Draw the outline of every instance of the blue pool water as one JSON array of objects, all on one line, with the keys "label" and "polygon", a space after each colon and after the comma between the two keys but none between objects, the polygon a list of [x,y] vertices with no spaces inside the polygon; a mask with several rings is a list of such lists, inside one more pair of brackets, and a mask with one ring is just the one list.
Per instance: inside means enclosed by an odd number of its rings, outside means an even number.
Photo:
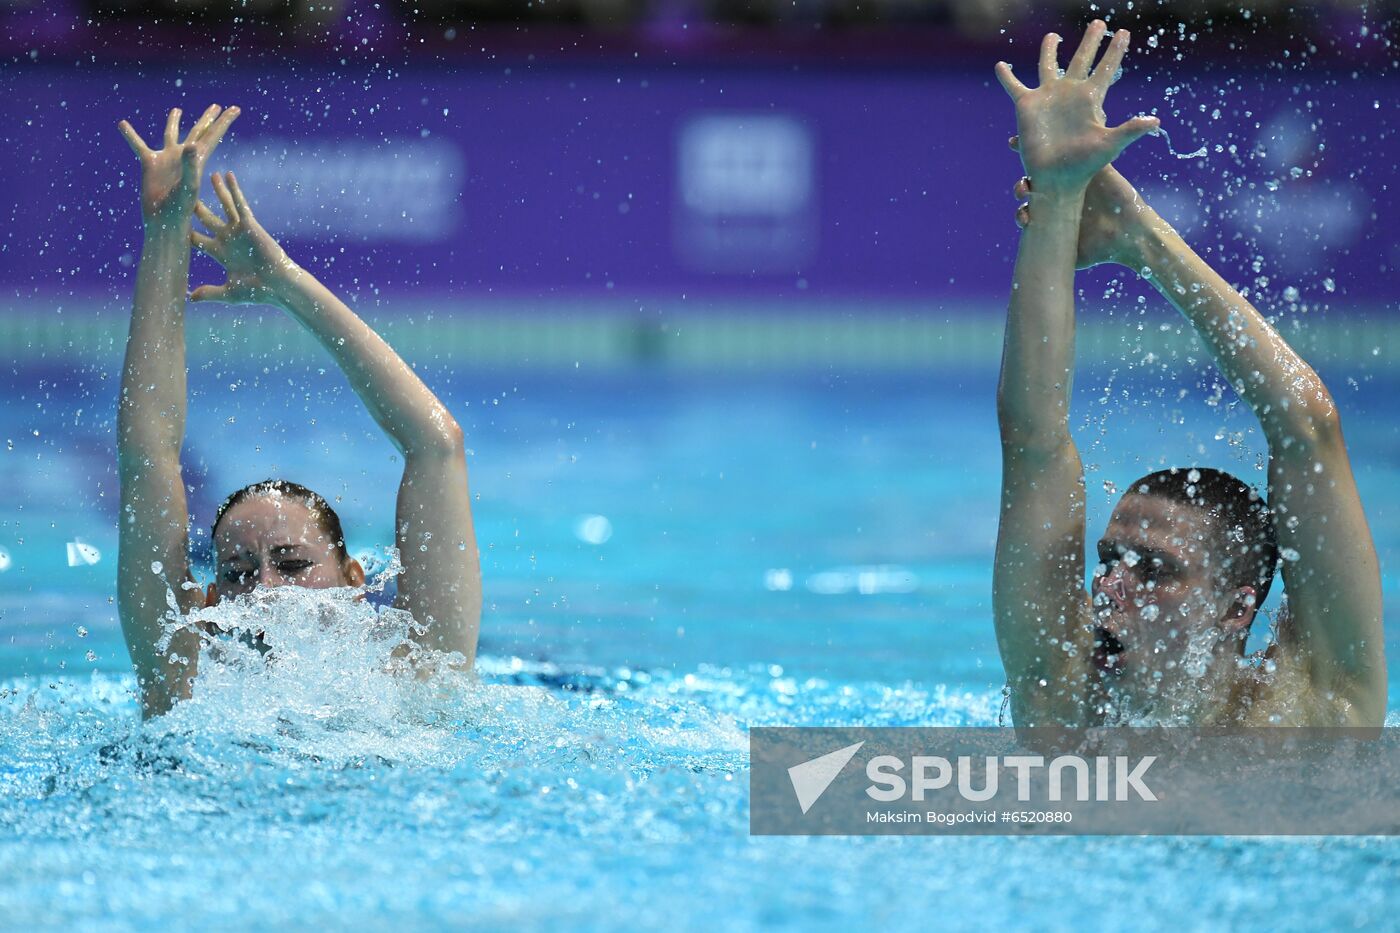
[{"label": "blue pool water", "polygon": [[[240,708],[247,683],[141,728],[112,601],[116,502],[110,430],[117,365],[45,359],[3,374],[1,545],[11,558],[0,587],[0,927],[73,926],[89,929],[330,927],[711,928],[977,925],[1302,928],[1384,925],[1396,915],[1400,844],[1385,839],[749,838],[746,727],[751,725],[984,725],[996,723],[1002,679],[990,622],[989,593],[999,467],[990,366],[889,375],[828,370],[759,375],[739,366],[719,373],[643,367],[554,373],[421,370],[466,427],[486,590],[480,684],[392,685],[353,663],[315,683],[265,686],[273,711]],[[186,478],[200,526],[226,491],[269,474],[303,481],[339,503],[354,551],[388,541],[399,464],[347,388],[317,360],[194,366]],[[1194,376],[1179,400],[1173,378],[1145,369],[1080,376],[1075,420],[1090,473],[1090,528],[1100,528],[1112,497],[1105,491],[1164,462],[1199,460],[1259,478],[1249,415],[1215,404]],[[1394,375],[1352,367],[1326,375],[1334,386],[1386,576],[1387,612],[1395,616],[1400,535],[1400,427]],[[68,567],[66,545],[78,538],[99,561]]]}]

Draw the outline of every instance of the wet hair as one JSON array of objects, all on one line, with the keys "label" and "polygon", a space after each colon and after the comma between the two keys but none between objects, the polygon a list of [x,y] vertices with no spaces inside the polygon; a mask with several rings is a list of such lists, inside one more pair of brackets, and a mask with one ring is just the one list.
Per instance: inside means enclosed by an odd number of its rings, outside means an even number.
[{"label": "wet hair", "polygon": [[267,479],[246,486],[230,494],[217,510],[210,534],[211,543],[215,540],[220,521],[232,507],[251,497],[268,494],[278,494],[303,503],[312,513],[323,530],[333,540],[333,550],[338,562],[343,566],[351,560],[345,545],[343,529],[339,517],[327,501],[316,492],[300,484],[282,479]]},{"label": "wet hair", "polygon": [[1176,467],[1149,474],[1133,482],[1128,493],[1163,497],[1169,500],[1201,509],[1214,518],[1222,535],[1221,545],[1227,555],[1221,575],[1230,587],[1252,586],[1255,590],[1255,607],[1261,606],[1272,584],[1280,559],[1272,512],[1259,492],[1231,474],[1220,470],[1203,467]]}]

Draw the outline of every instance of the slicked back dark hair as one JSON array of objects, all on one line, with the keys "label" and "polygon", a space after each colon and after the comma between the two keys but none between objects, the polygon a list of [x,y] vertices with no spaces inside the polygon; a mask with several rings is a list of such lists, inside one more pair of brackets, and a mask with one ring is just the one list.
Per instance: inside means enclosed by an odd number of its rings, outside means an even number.
[{"label": "slicked back dark hair", "polygon": [[1176,467],[1151,473],[1133,482],[1129,488],[1130,493],[1157,496],[1204,510],[1215,519],[1223,538],[1219,543],[1226,550],[1223,577],[1231,587],[1254,586],[1257,607],[1261,606],[1271,587],[1280,559],[1272,513],[1263,496],[1232,474],[1208,467]]},{"label": "slicked back dark hair", "polygon": [[327,501],[317,493],[300,484],[282,479],[268,479],[245,486],[229,495],[218,509],[211,529],[210,540],[214,541],[220,522],[229,509],[250,497],[267,494],[278,494],[300,502],[312,512],[324,532],[330,536],[338,562],[343,565],[349,562],[349,556],[345,545],[343,529],[339,517]]}]

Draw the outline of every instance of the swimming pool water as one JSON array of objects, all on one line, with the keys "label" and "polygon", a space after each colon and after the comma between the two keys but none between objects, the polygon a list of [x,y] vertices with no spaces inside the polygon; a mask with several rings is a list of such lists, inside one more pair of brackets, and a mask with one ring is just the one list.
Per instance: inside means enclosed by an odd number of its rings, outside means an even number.
[{"label": "swimming pool water", "polygon": [[[988,605],[999,465],[993,406],[994,374],[984,367],[925,373],[691,371],[643,368],[562,373],[422,371],[466,427],[486,595],[479,688],[446,683],[394,698],[399,714],[316,707],[317,695],[279,721],[217,716],[215,703],[139,728],[112,597],[116,490],[110,442],[114,368],[52,361],[8,373],[0,544],[12,557],[0,583],[0,927],[79,926],[89,929],[331,927],[833,928],[928,925],[1301,927],[1384,924],[1396,911],[1400,845],[1387,839],[751,838],[747,835],[747,726],[994,724],[1002,685]],[[285,475],[337,498],[354,551],[388,541],[398,463],[351,393],[317,362],[267,366],[263,361],[194,368],[187,457],[192,509],[202,528],[225,492],[266,475]],[[1177,376],[1093,370],[1076,385],[1076,423],[1090,481],[1090,529],[1100,528],[1111,499],[1105,490],[1165,462],[1203,461],[1259,478],[1251,420],[1188,380],[1190,398],[1176,398]],[[1324,371],[1335,390],[1385,573],[1388,613],[1396,612],[1394,558],[1400,554],[1400,426],[1393,374]],[[67,566],[65,545],[78,538],[101,553],[96,565]]]}]

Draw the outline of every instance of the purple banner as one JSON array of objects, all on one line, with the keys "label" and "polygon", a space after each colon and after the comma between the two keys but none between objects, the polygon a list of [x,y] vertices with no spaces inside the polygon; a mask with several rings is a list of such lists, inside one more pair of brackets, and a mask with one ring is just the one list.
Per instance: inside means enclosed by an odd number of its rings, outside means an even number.
[{"label": "purple banner", "polygon": [[[491,71],[370,69],[307,62],[289,70],[61,67],[39,61],[9,66],[1,78],[0,119],[13,199],[0,255],[0,286],[11,295],[127,292],[140,240],[136,164],[115,127],[122,117],[157,142],[167,107],[184,107],[187,126],[209,102],[244,108],[210,169],[234,168],[262,221],[295,258],[343,289],[364,293],[688,300],[737,295],[999,300],[1006,295],[1016,238],[1010,189],[1021,168],[1004,141],[1015,130],[1011,105],[991,75],[936,71],[670,67],[652,62],[580,67],[501,65]],[[1262,292],[1296,286],[1304,297],[1339,306],[1391,300],[1400,241],[1381,223],[1399,208],[1394,80],[1338,71],[1232,70],[1182,61],[1173,72],[1131,70],[1110,96],[1110,123],[1140,111],[1160,114],[1178,152],[1207,151],[1203,158],[1178,159],[1160,138],[1143,140],[1119,164],[1153,204],[1224,265],[1228,278]],[[198,259],[193,281],[218,281],[219,270]],[[1019,53],[1016,68],[1029,79],[1034,64]]]}]

